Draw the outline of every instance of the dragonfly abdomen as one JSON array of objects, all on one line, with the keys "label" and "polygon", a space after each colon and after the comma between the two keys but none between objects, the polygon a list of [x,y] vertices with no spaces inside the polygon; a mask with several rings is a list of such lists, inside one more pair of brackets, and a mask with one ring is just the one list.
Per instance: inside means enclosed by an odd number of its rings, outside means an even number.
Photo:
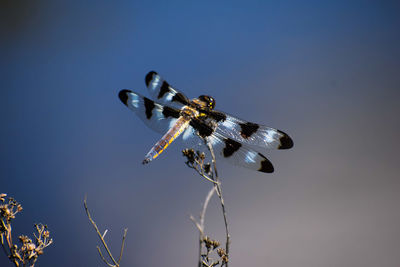
[{"label": "dragonfly abdomen", "polygon": [[146,155],[144,161],[143,159],[143,164],[146,164],[160,155],[169,145],[170,144],[188,127],[190,120],[191,119],[185,116],[183,116],[178,119],[177,120],[171,129],[169,129],[167,133],[158,141]]}]

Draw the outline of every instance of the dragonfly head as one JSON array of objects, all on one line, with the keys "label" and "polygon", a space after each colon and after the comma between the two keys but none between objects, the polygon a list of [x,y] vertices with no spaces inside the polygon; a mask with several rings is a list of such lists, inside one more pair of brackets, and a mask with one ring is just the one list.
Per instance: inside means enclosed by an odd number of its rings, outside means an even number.
[{"label": "dragonfly head", "polygon": [[213,97],[205,95],[202,95],[197,98],[204,103],[206,107],[210,109],[214,109],[215,105],[215,101]]}]

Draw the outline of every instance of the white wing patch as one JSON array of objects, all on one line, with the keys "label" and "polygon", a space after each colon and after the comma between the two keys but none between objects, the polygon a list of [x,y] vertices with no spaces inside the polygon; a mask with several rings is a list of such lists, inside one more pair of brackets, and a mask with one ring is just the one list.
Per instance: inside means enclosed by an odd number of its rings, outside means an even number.
[{"label": "white wing patch", "polygon": [[160,83],[161,77],[157,75],[157,76],[154,77],[152,81],[149,85],[149,89],[153,91],[155,91],[160,85]]},{"label": "white wing patch", "polygon": [[236,127],[235,123],[230,120],[226,120],[224,121],[219,125],[221,125],[227,128],[231,128],[231,129]]},{"label": "white wing patch", "polygon": [[195,129],[194,131],[193,127],[189,126],[185,131],[182,136],[182,139],[185,141],[194,136],[195,134]]},{"label": "white wing patch", "polygon": [[127,102],[128,107],[132,109],[136,109],[140,107],[139,106],[140,99],[139,95],[135,94],[130,94],[129,96],[129,100],[131,101]]},{"label": "white wing patch", "polygon": [[165,97],[165,100],[170,102],[170,100],[171,102],[174,95],[170,94],[166,94],[168,95]]},{"label": "white wing patch", "polygon": [[177,119],[174,118],[170,120],[169,124],[169,128],[172,128],[175,124],[177,120]]},{"label": "white wing patch", "polygon": [[245,161],[249,163],[255,163],[256,161],[257,153],[253,151],[248,151],[245,158]]}]

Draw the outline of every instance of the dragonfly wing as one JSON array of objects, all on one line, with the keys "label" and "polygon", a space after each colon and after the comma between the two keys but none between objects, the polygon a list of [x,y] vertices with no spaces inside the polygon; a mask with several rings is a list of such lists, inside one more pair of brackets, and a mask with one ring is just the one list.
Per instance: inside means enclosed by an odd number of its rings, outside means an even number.
[{"label": "dragonfly wing", "polygon": [[162,104],[172,106],[170,107],[180,108],[185,105],[188,105],[190,101],[184,94],[175,89],[167,82],[157,73],[152,71],[147,74],[145,78],[145,82],[149,92],[153,99],[157,101]]},{"label": "dragonfly wing", "polygon": [[[254,170],[267,173],[272,173],[274,170],[272,163],[263,155],[245,144],[236,141],[231,138],[222,135],[216,131],[212,133],[213,129],[206,124],[203,124],[200,120],[195,123],[192,123],[186,130],[182,136],[184,141],[189,146],[186,148],[192,148],[196,151],[204,152],[207,156],[207,158],[211,163],[211,157],[205,142],[206,138],[210,142],[217,160],[224,160],[232,164]],[[208,130],[198,128],[206,128],[211,128]],[[209,132],[211,133],[209,135],[205,135],[205,133]],[[200,130],[202,133],[198,134]]]},{"label": "dragonfly wing", "polygon": [[218,126],[216,132],[224,136],[231,138],[236,141],[250,145],[264,148],[275,149],[288,149],[293,147],[293,142],[291,138],[287,134],[282,131],[266,126],[242,120],[218,111],[211,111],[209,115],[212,117],[214,117],[217,122]]},{"label": "dragonfly wing", "polygon": [[180,116],[180,110],[167,106],[162,105],[152,100],[137,93],[125,89],[119,92],[119,97],[122,102],[130,109],[150,128],[159,133],[164,134],[174,125],[176,121]]}]

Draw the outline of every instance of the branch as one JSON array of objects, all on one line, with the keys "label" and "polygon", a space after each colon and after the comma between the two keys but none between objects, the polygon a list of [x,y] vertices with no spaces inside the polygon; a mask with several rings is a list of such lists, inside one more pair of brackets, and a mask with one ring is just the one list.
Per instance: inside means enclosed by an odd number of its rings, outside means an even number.
[{"label": "branch", "polygon": [[125,241],[125,240],[127,233],[127,229],[124,229],[124,233],[121,248],[119,257],[118,261],[115,260],[107,245],[107,244],[104,239],[106,232],[107,234],[107,229],[102,236],[95,222],[92,218],[88,209],[87,204],[87,199],[85,195],[84,202],[84,207],[89,220],[95,229],[99,238],[101,241],[107,253],[111,260],[112,260],[113,264],[108,263],[107,261],[101,252],[100,247],[97,246],[98,251],[100,256],[102,259],[108,266],[113,267],[119,267],[123,252]]},{"label": "branch", "polygon": [[6,255],[9,259],[16,267],[28,265],[32,267],[34,266],[39,256],[43,254],[43,250],[47,247],[52,244],[53,241],[50,237],[50,233],[47,229],[47,226],[40,223],[35,225],[35,228],[38,234],[33,233],[35,239],[34,241],[27,236],[21,234],[18,238],[21,244],[20,248],[19,246],[13,242],[12,233],[12,226],[11,222],[15,217],[15,215],[23,210],[22,206],[12,197],[8,197],[8,202],[5,201],[7,194],[0,194],[0,241]]},{"label": "branch", "polygon": [[[215,174],[215,178],[216,184],[213,185],[217,188],[217,195],[219,196],[223,215],[224,219],[226,234],[226,256],[228,259],[229,254],[230,234],[229,234],[227,218],[226,214],[226,210],[222,193],[222,188],[221,188],[218,176],[216,165],[216,161],[214,152],[211,143],[210,143],[207,138],[205,141],[209,150],[210,150],[211,156],[212,156],[213,168]],[[228,267],[228,263],[226,260],[226,266]]]},{"label": "branch", "polygon": [[204,239],[204,221],[206,210],[207,210],[208,204],[213,195],[215,191],[215,187],[212,187],[210,191],[208,193],[204,202],[200,216],[200,223],[197,223],[193,216],[190,217],[190,218],[194,223],[198,229],[199,231],[199,265],[197,266],[201,267],[203,261],[201,256],[203,255],[201,254],[202,248],[202,243]]},{"label": "branch", "polygon": [[128,229],[126,228],[125,227],[122,241],[120,252],[119,259],[118,258],[118,263],[119,265],[123,254],[123,253],[125,242],[126,237]]},{"label": "branch", "polygon": [[104,263],[111,267],[113,267],[116,265],[113,265],[107,262],[107,261],[103,255],[99,246],[96,246],[97,249],[100,256]]},{"label": "branch", "polygon": [[[216,192],[220,200],[224,221],[226,238],[225,250],[221,248],[218,249],[218,254],[221,258],[221,262],[212,262],[210,266],[215,266],[218,264],[228,267],[228,257],[230,241],[230,237],[227,220],[226,209],[222,192],[221,184],[219,180],[214,151],[212,146],[207,137],[201,140],[203,140],[211,154],[212,158],[212,165],[208,163],[205,163],[205,153],[198,151],[195,152],[194,149],[185,149],[182,151],[184,156],[187,158],[186,165],[196,171],[202,177],[213,183],[213,189],[208,195],[200,217],[200,223],[196,222],[192,215],[190,219],[194,222],[200,233],[199,262],[199,267],[204,266],[204,258],[209,265],[209,253],[217,247],[219,246],[219,242],[212,240],[207,237],[204,237],[204,218],[208,203],[209,200],[214,192]],[[203,242],[208,251],[203,256],[201,253]]]}]

